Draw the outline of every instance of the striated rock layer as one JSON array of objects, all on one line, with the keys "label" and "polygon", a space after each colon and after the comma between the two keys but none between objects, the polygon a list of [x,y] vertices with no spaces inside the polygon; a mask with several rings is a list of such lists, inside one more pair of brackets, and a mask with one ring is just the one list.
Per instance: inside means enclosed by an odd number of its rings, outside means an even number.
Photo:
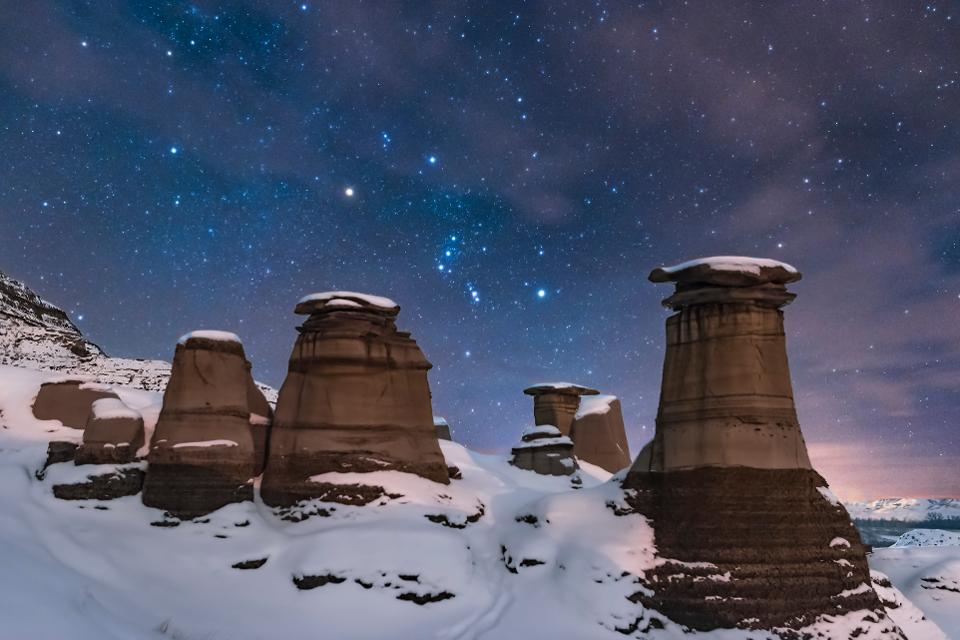
[{"label": "striated rock layer", "polygon": [[555,426],[563,436],[569,435],[574,418],[580,404],[581,396],[599,394],[597,390],[572,383],[564,382],[555,382],[551,383],[539,383],[524,389],[524,393],[534,397],[534,417],[536,425],[548,425]]},{"label": "striated rock layer", "polygon": [[253,499],[252,479],[256,473],[256,452],[251,432],[249,403],[250,376],[242,345],[235,335],[218,332],[195,332],[182,337],[176,348],[170,381],[164,394],[163,405],[151,443],[143,495],[144,505],[163,509],[178,517],[189,518],[205,514],[232,502]]},{"label": "striated rock layer", "polygon": [[611,395],[598,395],[581,399],[580,405],[571,427],[570,436],[574,443],[574,454],[578,459],[597,465],[613,474],[631,465],[631,459],[623,419],[621,405],[619,399]]},{"label": "striated rock layer", "polygon": [[[323,474],[392,470],[413,473],[444,484],[449,482],[448,471],[436,435],[426,372],[432,367],[408,332],[398,331],[394,322],[400,308],[389,299],[347,292],[308,295],[297,306],[295,312],[309,316],[301,328],[289,362],[288,374],[280,391],[272,429],[268,461],[260,491],[266,504],[288,507],[303,499],[320,498],[336,500],[340,492],[331,478],[310,479]],[[383,493],[377,486],[354,492],[365,496],[360,502],[370,501]]]},{"label": "striated rock layer", "polygon": [[832,497],[823,478],[812,470],[795,412],[784,339],[782,307],[795,297],[784,286],[801,278],[791,266],[764,260],[724,257],[694,261],[674,268],[654,270],[652,282],[676,282],[676,293],[663,302],[678,312],[667,320],[667,344],[655,439],[638,457],[623,482],[629,504],[652,521],[658,555],[665,561],[647,576],[652,593],[637,592],[634,597],[684,625],[700,630],[734,627],[798,629],[812,623],[818,615],[866,609],[891,629],[891,638],[900,637],[871,587],[863,545],[844,508]]}]

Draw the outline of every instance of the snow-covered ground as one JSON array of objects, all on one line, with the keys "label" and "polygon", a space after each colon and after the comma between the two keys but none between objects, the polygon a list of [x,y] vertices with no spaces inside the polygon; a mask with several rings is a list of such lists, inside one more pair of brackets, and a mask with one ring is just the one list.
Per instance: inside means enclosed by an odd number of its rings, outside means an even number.
[{"label": "snow-covered ground", "polygon": [[[112,465],[77,467],[70,463],[53,464],[39,481],[48,440],[81,440],[81,431],[34,419],[29,407],[41,383],[55,374],[0,365],[0,639],[221,639],[378,638],[610,640],[618,638],[675,638],[686,635],[681,628],[626,598],[644,587],[638,580],[657,561],[651,527],[643,516],[615,514],[624,496],[615,477],[596,467],[581,462],[582,489],[571,489],[570,478],[543,476],[511,467],[504,456],[482,455],[451,442],[440,442],[448,464],[458,466],[463,476],[446,486],[397,472],[364,473],[363,480],[381,482],[404,497],[363,506],[313,505],[328,512],[297,522],[282,520],[259,501],[231,505],[197,521],[176,523],[132,496],[105,502],[59,500],[51,493],[53,484],[80,481],[89,473],[110,472]],[[945,638],[893,588],[879,587],[887,601],[903,603],[890,614],[914,640]],[[946,600],[937,601],[885,555],[895,585],[906,585],[918,602],[933,605],[930,616],[953,623]],[[121,399],[143,415],[149,440],[158,416],[160,394],[116,387]],[[845,638],[855,616],[816,624],[820,638]],[[727,630],[695,635],[714,640],[759,640],[773,636],[764,633]],[[656,618],[665,628],[642,631]]]},{"label": "snow-covered ground", "polygon": [[931,518],[960,518],[960,499],[950,498],[931,499],[927,498],[886,498],[867,502],[856,502],[844,503],[851,517],[855,519],[873,520],[927,521]]}]

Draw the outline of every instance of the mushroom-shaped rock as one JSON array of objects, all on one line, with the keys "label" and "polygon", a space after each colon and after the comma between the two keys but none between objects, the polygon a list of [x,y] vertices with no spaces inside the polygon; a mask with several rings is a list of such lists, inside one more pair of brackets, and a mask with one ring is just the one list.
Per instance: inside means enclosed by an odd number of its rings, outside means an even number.
[{"label": "mushroom-shaped rock", "polygon": [[583,397],[571,427],[570,436],[574,443],[574,453],[577,458],[595,465],[614,473],[629,466],[631,461],[625,430],[620,402],[617,397],[610,395],[598,395]]},{"label": "mushroom-shaped rock", "polygon": [[579,406],[581,396],[599,394],[597,390],[574,383],[564,382],[548,382],[536,384],[524,389],[524,394],[534,396],[534,420],[537,425],[554,425],[560,430],[562,435],[568,435],[575,415]]},{"label": "mushroom-shaped rock", "polygon": [[[397,331],[395,320],[400,307],[385,297],[339,291],[308,295],[299,301],[295,312],[310,315],[301,327],[291,356],[287,376],[279,392],[266,467],[260,491],[265,503],[283,508],[310,498],[338,499],[333,474],[391,470],[413,473],[444,484],[449,482],[447,468],[438,444],[426,372],[432,367],[408,332]],[[377,488],[365,487],[362,503],[380,496]]]},{"label": "mushroom-shaped rock", "polygon": [[565,476],[574,474],[579,468],[576,459],[573,454],[573,443],[570,438],[562,434],[555,425],[537,425],[523,430],[520,442],[513,446],[510,464],[518,468],[533,471],[542,475]]},{"label": "mushroom-shaped rock", "polygon": [[42,384],[33,405],[33,413],[36,418],[42,420],[59,420],[65,426],[84,430],[93,403],[97,400],[108,398],[120,400],[109,386],[90,381],[83,378],[65,377],[47,381]]},{"label": "mushroom-shaped rock", "polygon": [[837,616],[861,610],[899,638],[872,588],[863,545],[843,506],[830,493],[824,480],[811,467],[796,414],[786,352],[782,307],[795,297],[784,286],[801,278],[792,266],[765,259],[717,257],[654,270],[652,281],[676,283],[676,292],[664,302],[676,312],[666,320],[666,349],[655,439],[643,449],[623,481],[628,503],[652,522],[660,562],[648,575],[651,593],[639,595],[640,601],[680,624],[698,630],[734,627],[764,628],[801,627],[823,615]]},{"label": "mushroom-shaped rock", "polygon": [[433,421],[436,432],[437,439],[443,440],[452,441],[452,437],[449,424],[445,418],[441,416],[434,416]]},{"label": "mushroom-shaped rock", "polygon": [[75,464],[122,464],[131,462],[135,459],[137,451],[144,443],[144,425],[142,415],[116,398],[105,398],[94,401],[84,431],[82,443],[77,450],[74,458]]},{"label": "mushroom-shaped rock", "polygon": [[208,513],[230,503],[252,498],[252,479],[256,471],[256,454],[251,432],[249,402],[249,373],[242,344],[235,334],[216,331],[199,331],[184,335],[177,343],[169,382],[164,394],[163,405],[151,443],[148,459],[149,464],[143,492],[144,505],[164,509],[177,517],[190,518]]}]

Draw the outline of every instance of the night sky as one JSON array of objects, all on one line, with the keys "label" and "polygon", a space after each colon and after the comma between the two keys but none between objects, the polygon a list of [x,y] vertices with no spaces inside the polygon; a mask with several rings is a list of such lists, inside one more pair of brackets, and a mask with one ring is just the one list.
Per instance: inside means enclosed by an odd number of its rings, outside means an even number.
[{"label": "night sky", "polygon": [[805,274],[785,315],[800,420],[816,464],[842,497],[960,496],[960,6],[955,3],[855,2],[738,3],[496,2],[64,2],[0,0],[0,268],[66,309],[84,332],[110,354],[170,359],[178,335],[202,327],[240,333],[258,379],[279,387],[295,336],[294,303],[306,292],[345,288],[390,296],[402,305],[398,326],[411,331],[431,361],[435,412],[448,418],[457,439],[480,450],[505,450],[533,417],[523,386],[542,380],[574,380],[622,397],[633,453],[652,436],[663,356],[664,288],[646,282],[650,268],[706,254],[756,255],[789,261]]}]

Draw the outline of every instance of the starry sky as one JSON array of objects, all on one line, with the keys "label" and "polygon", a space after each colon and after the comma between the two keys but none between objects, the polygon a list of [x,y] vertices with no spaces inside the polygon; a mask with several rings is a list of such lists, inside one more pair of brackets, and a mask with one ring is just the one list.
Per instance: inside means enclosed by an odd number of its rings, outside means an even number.
[{"label": "starry sky", "polygon": [[0,268],[66,309],[86,334],[111,354],[170,359],[177,336],[198,327],[232,330],[242,336],[257,379],[280,386],[298,322],[293,303],[305,293],[336,288],[390,295],[403,306],[398,325],[413,332],[431,362],[435,412],[447,417],[458,440],[481,450],[506,450],[533,416],[522,387],[541,380],[573,380],[621,396],[633,453],[652,436],[662,363],[665,288],[645,280],[652,267],[711,254],[755,255],[786,260],[805,273],[785,317],[799,416],[816,465],[844,498],[960,495],[960,5],[944,2],[469,2],[181,2],[0,0]]}]

